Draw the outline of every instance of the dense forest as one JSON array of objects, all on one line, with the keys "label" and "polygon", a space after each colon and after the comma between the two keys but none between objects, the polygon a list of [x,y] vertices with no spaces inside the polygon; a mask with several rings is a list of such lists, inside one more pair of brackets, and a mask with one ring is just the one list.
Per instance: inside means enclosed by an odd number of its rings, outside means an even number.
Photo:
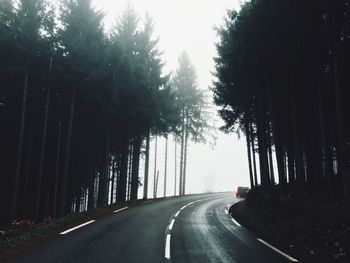
[{"label": "dense forest", "polygon": [[[92,8],[90,0],[62,0],[54,5],[51,1],[37,0],[0,0],[0,118],[1,122],[0,137],[0,193],[1,222],[6,223],[12,220],[54,218],[76,211],[84,211],[98,206],[138,199],[138,189],[142,184],[144,188],[144,198],[148,198],[149,181],[150,141],[158,136],[174,138],[178,148],[179,194],[185,194],[187,150],[189,140],[203,141],[208,125],[206,95],[198,87],[194,68],[185,52],[179,56],[179,67],[173,75],[165,73],[164,64],[151,17],[140,18],[131,6],[126,7],[110,31],[103,26],[104,13]],[[145,158],[145,175],[140,175],[140,158]]]},{"label": "dense forest", "polygon": [[[224,25],[217,29],[219,40],[217,44],[216,70],[214,76],[213,90],[215,103],[220,107],[219,113],[225,121],[224,131],[228,132],[240,129],[246,134],[251,188],[260,185],[267,190],[277,183],[283,192],[291,188],[311,192],[323,187],[332,196],[340,195],[346,202],[350,202],[350,128],[348,118],[350,111],[349,105],[350,65],[350,0],[315,0],[311,1],[293,0],[251,0],[244,3],[240,12],[228,11]],[[277,173],[273,170],[276,159]]]}]

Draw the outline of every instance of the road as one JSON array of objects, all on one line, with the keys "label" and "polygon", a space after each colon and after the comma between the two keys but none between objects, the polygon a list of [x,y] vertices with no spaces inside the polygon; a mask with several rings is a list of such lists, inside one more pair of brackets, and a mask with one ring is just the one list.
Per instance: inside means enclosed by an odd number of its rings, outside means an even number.
[{"label": "road", "polygon": [[262,244],[254,235],[232,220],[225,210],[227,206],[237,201],[230,192],[221,194],[197,195],[166,199],[142,204],[138,206],[124,209],[74,230],[67,233],[58,235],[31,249],[19,255],[10,262],[27,263],[41,262],[46,263],[88,263],[93,262],[114,263],[118,262],[127,263],[147,263],[167,262],[178,263],[193,262],[198,263],[213,262],[218,263],[222,262],[245,263],[277,263],[292,262],[285,256],[281,255],[266,245]]}]

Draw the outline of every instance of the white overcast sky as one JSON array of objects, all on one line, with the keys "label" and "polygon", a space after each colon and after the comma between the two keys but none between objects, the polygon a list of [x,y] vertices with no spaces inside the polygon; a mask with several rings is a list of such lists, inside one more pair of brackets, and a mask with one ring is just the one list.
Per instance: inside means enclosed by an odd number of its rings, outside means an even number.
[{"label": "white overcast sky", "polygon": [[[147,12],[152,17],[155,23],[155,33],[160,39],[159,45],[164,54],[164,59],[167,71],[175,70],[177,66],[177,56],[185,49],[196,69],[200,88],[207,89],[211,84],[212,78],[211,73],[214,68],[213,58],[216,54],[215,43],[217,39],[214,27],[222,24],[227,9],[239,8],[238,0],[108,0],[93,0],[93,5],[106,13],[105,23],[107,27],[112,25],[128,3],[132,4],[142,19]],[[195,193],[209,191],[231,191],[238,185],[249,185],[248,169],[244,137],[239,140],[236,134],[226,135],[219,132],[217,144],[213,151],[208,145],[198,145],[190,144],[189,149],[188,162],[187,193]],[[160,138],[159,147],[159,155],[157,168],[159,175],[158,197],[163,194],[164,163],[164,140]],[[170,139],[169,150],[169,158],[167,195],[173,194],[174,180],[174,145]],[[150,174],[150,181],[152,182],[154,168],[153,161],[151,161]],[[139,177],[143,178],[143,166]],[[149,192],[152,193],[153,189],[151,182]],[[151,155],[154,151],[154,147],[151,147]],[[140,193],[142,197],[142,188]]]}]

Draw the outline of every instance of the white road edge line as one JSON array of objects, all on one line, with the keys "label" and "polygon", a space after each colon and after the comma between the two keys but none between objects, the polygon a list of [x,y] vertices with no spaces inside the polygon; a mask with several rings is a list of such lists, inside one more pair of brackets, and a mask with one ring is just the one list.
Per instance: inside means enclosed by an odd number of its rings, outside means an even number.
[{"label": "white road edge line", "polygon": [[172,219],[171,223],[170,223],[168,228],[171,232],[175,221],[175,219]]},{"label": "white road edge line", "polygon": [[128,208],[129,207],[123,207],[123,208],[113,211],[113,213],[117,213],[124,210]]},{"label": "white road edge line", "polygon": [[256,239],[259,241],[263,244],[270,248],[281,255],[285,257],[289,260],[293,262],[299,262],[298,260],[288,255],[274,247],[263,240],[259,238]]},{"label": "white road edge line", "polygon": [[174,215],[174,219],[175,218],[179,215],[180,211],[176,211],[178,212]]},{"label": "white road edge line", "polygon": [[89,221],[80,225],[77,226],[69,229],[60,233],[60,235],[64,235],[73,231],[77,229],[92,223],[96,221],[94,220],[90,220],[92,221]]},{"label": "white road edge line", "polygon": [[241,226],[235,219],[231,218],[231,221],[238,226],[241,227]]},{"label": "white road edge line", "polygon": [[170,244],[171,234],[167,234],[166,238],[165,251],[165,258],[169,260],[170,260]]}]

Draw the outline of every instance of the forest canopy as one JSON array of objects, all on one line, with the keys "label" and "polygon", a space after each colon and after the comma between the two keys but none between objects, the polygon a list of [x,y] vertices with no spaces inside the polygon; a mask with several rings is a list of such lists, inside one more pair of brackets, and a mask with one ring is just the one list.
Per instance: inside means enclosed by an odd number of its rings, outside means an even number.
[{"label": "forest canopy", "polygon": [[[187,141],[191,134],[198,139],[203,129],[201,114],[204,109],[205,99],[196,86],[195,74],[184,76],[177,74],[178,78],[190,78],[180,93],[170,74],[165,73],[163,60],[157,37],[154,33],[154,22],[150,16],[141,19],[132,6],[128,5],[110,30],[106,30],[103,24],[104,14],[92,8],[90,0],[63,0],[56,3],[46,0],[0,0],[0,118],[2,125],[0,132],[0,155],[1,163],[0,206],[2,210],[0,223],[22,218],[39,220],[50,217],[55,218],[74,211],[78,212],[112,203],[138,199],[138,187],[144,183],[144,198],[147,198],[148,181],[150,137],[173,135],[181,145],[181,171],[185,174]],[[139,175],[140,159],[144,154],[146,161],[145,173],[142,183]],[[185,192],[185,177],[181,174],[181,195]]]}]

